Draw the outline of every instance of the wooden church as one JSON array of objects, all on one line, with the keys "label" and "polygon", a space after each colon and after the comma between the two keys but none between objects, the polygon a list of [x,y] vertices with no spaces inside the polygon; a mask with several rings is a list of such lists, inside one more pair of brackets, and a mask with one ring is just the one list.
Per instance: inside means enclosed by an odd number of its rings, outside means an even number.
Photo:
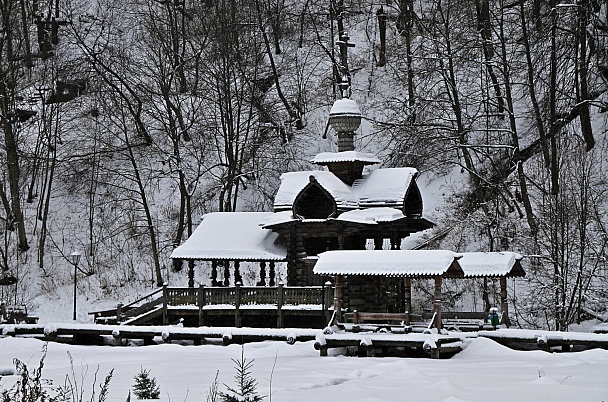
[{"label": "wooden church", "polygon": [[[242,282],[239,264],[244,261],[260,263],[260,285],[275,285],[275,262],[287,261],[287,286],[304,286],[319,285],[332,278],[312,274],[319,253],[334,250],[362,250],[369,248],[381,249],[390,243],[390,249],[399,249],[403,239],[413,233],[431,228],[434,224],[423,217],[423,200],[416,182],[418,171],[410,167],[369,169],[382,162],[372,154],[354,151],[354,135],[361,122],[361,115],[357,102],[344,96],[335,102],[330,111],[329,122],[338,135],[338,152],[317,154],[312,162],[327,169],[284,173],[274,200],[273,213],[239,212],[216,213],[205,215],[199,227],[185,243],[174,250],[171,257],[179,264],[186,259],[192,271],[195,260],[212,261],[211,285],[229,285],[232,272],[235,282]],[[345,288],[344,303],[352,308],[378,309],[391,311],[402,309],[402,281],[382,278],[351,278]],[[223,271],[223,281],[218,281],[218,269]]]}]

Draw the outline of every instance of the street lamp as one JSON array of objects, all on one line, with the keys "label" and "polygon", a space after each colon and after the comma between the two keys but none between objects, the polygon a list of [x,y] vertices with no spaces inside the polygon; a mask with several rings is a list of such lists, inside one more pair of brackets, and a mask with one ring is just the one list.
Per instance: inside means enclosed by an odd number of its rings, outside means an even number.
[{"label": "street lamp", "polygon": [[78,265],[80,261],[81,255],[80,253],[76,251],[70,254],[72,264],[74,265],[74,284],[73,305],[73,319],[75,322],[76,318],[76,307],[77,285],[77,277]]}]

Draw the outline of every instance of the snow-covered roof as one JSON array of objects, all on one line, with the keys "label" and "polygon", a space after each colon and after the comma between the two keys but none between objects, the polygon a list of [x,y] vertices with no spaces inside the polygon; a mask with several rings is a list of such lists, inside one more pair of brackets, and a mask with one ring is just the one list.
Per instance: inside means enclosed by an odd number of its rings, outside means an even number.
[{"label": "snow-covered roof", "polygon": [[330,163],[347,162],[356,162],[354,161],[362,162],[365,164],[378,164],[382,162],[374,155],[370,153],[366,153],[355,151],[343,151],[341,152],[325,152],[317,154],[311,162],[313,163],[322,165]]},{"label": "snow-covered roof", "polygon": [[418,171],[414,168],[408,167],[390,168],[373,170],[370,174],[358,180],[353,183],[353,191],[358,197],[360,207],[391,206],[401,208],[404,203],[405,197],[413,179],[418,175]]},{"label": "snow-covered roof", "polygon": [[330,110],[330,115],[351,115],[360,116],[361,114],[360,109],[356,101],[348,98],[343,98],[335,101]]},{"label": "snow-covered roof", "polygon": [[377,208],[372,208],[348,211],[343,213],[336,218],[337,220],[367,224],[376,224],[379,222],[392,222],[401,219],[406,218],[402,211],[394,208],[382,207]]},{"label": "snow-covered roof", "polygon": [[462,253],[462,258],[458,261],[464,273],[464,277],[482,277],[519,276],[524,276],[525,274],[519,262],[523,258],[520,254],[512,252],[470,252],[466,253]]},{"label": "snow-covered roof", "polygon": [[275,211],[279,211],[292,208],[294,202],[299,193],[310,183],[310,177],[313,176],[317,183],[331,195],[335,201],[338,209],[353,209],[358,207],[358,200],[352,193],[349,187],[331,172],[314,170],[316,171],[311,171],[289,172],[281,175],[281,184],[274,200],[274,207]]},{"label": "snow-covered roof", "polygon": [[271,261],[285,260],[286,256],[286,248],[277,243],[279,235],[269,230],[263,229],[260,225],[275,214],[269,212],[217,212],[204,215],[202,221],[189,238],[172,252],[171,258],[209,260]]},{"label": "snow-covered roof", "polygon": [[456,276],[463,274],[457,261],[461,254],[445,250],[336,250],[334,251],[327,251],[319,254],[319,258],[313,269],[314,274],[325,275],[354,275],[400,277],[429,277],[443,275],[449,271]]},{"label": "snow-covered roof", "polygon": [[274,200],[274,211],[283,211],[292,208],[297,196],[310,182],[310,177],[313,176],[319,185],[325,189],[335,199],[338,209],[348,209],[382,207],[402,208],[409,189],[418,172],[415,168],[407,167],[403,168],[397,168],[377,169],[360,179],[356,180],[351,188],[332,173],[327,171],[308,171],[284,173],[281,177],[281,184]]}]

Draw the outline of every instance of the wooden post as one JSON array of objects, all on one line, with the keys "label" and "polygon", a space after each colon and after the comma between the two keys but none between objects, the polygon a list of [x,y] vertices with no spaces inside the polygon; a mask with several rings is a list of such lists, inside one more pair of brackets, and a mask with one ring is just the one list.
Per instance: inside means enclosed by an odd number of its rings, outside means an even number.
[{"label": "wooden post", "polygon": [[275,265],[274,261],[270,261],[269,266],[269,286],[275,286]]},{"label": "wooden post", "polygon": [[240,282],[236,282],[235,287],[235,326],[238,328],[242,327],[241,326],[241,316],[239,308],[240,308],[241,298],[241,284]]},{"label": "wooden post", "polygon": [[190,259],[188,261],[188,287],[193,288],[194,288],[194,260]]},{"label": "wooden post", "polygon": [[229,273],[230,266],[230,262],[229,260],[225,260],[224,262],[223,260],[224,268],[224,280],[223,282],[225,287],[228,287],[230,284],[230,271]]},{"label": "wooden post", "polygon": [[325,292],[323,296],[324,301],[323,306],[323,326],[328,325],[328,321],[331,317],[331,314],[329,309],[330,305],[330,301],[332,300],[332,296],[333,290],[332,285],[330,281],[326,281],[324,285],[325,286],[324,290]]},{"label": "wooden post", "polygon": [[211,273],[211,285],[214,287],[218,286],[217,275],[217,267],[218,265],[217,260],[213,260],[211,263],[211,268],[212,266]]},{"label": "wooden post", "polygon": [[163,315],[163,325],[167,325],[168,323],[167,307],[168,303],[168,294],[167,283],[164,283],[163,286],[163,311],[162,309]]},{"label": "wooden post", "polygon": [[342,275],[336,275],[334,285],[335,286],[334,291],[334,323],[342,321],[342,314],[341,310],[342,306]]},{"label": "wooden post", "polygon": [[264,261],[260,261],[260,277],[259,286],[265,286],[266,284],[266,278],[265,280],[266,274],[266,262]]},{"label": "wooden post", "polygon": [[442,277],[438,275],[435,278],[434,302],[435,321],[434,325],[438,331],[442,328],[441,310],[442,304],[442,294],[441,289],[442,281]]},{"label": "wooden post", "polygon": [[411,302],[411,278],[409,277],[405,277],[404,280],[404,303],[405,317],[406,317],[405,321],[405,325],[410,325],[411,323],[411,319],[410,317],[412,305]]},{"label": "wooden post", "polygon": [[199,309],[198,326],[204,326],[204,314],[205,296],[205,292],[204,285],[199,285],[198,293],[197,298],[197,302]]},{"label": "wooden post", "polygon": [[383,248],[384,239],[382,238],[374,238],[374,249],[377,250],[382,250]]},{"label": "wooden post", "polygon": [[234,262],[234,278],[236,284],[238,282],[242,284],[242,278],[240,272],[240,261],[236,260]]},{"label": "wooden post", "polygon": [[501,323],[509,327],[511,323],[510,322],[508,309],[507,290],[507,278],[503,275],[500,279],[500,292],[501,304],[502,316]]},{"label": "wooden post", "polygon": [[284,316],[282,308],[284,303],[284,287],[283,282],[279,282],[277,289],[277,328],[283,328],[284,326]]},{"label": "wooden post", "polygon": [[118,303],[117,305],[116,312],[116,319],[118,325],[121,321],[122,323],[122,311],[123,305],[122,303]]}]

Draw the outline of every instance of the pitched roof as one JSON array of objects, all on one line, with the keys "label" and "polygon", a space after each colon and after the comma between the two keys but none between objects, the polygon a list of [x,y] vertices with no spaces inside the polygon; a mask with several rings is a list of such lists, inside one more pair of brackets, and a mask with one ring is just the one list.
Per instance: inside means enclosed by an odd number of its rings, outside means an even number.
[{"label": "pitched roof", "polygon": [[186,259],[209,260],[269,261],[275,261],[286,260],[286,248],[278,242],[279,238],[278,234],[262,228],[260,224],[275,214],[268,212],[217,212],[204,215],[202,221],[189,238],[172,252],[171,258]]},{"label": "pitched roof", "polygon": [[404,205],[405,198],[412,182],[419,173],[415,168],[407,167],[401,168],[389,168],[373,170],[370,174],[358,180],[353,183],[353,191],[357,196],[359,200],[359,204],[361,208],[382,206],[386,206],[400,208]]},{"label": "pitched roof", "polygon": [[339,210],[380,207],[402,208],[409,189],[419,172],[414,168],[405,168],[397,168],[377,169],[360,179],[356,180],[352,187],[348,186],[329,171],[305,171],[284,173],[281,177],[281,184],[274,200],[274,208],[277,212],[291,209],[297,196],[310,182],[310,176],[314,177],[320,186],[324,188],[335,200]]},{"label": "pitched roof", "polygon": [[462,255],[448,250],[336,250],[320,253],[312,272],[321,275],[355,275],[401,277],[427,277],[440,276],[448,273],[455,276],[463,275],[457,260]]},{"label": "pitched roof", "polygon": [[467,253],[462,253],[462,257],[459,262],[464,273],[464,277],[496,277],[507,276],[511,277],[515,276],[519,277],[526,275],[519,261],[523,258],[520,254],[512,252],[469,252]]},{"label": "pitched roof", "polygon": [[291,209],[295,200],[298,195],[310,182],[310,177],[313,176],[318,184],[332,196],[336,203],[338,209],[353,209],[358,207],[358,201],[351,191],[349,187],[332,173],[327,171],[320,171],[316,170],[312,171],[289,172],[281,175],[281,184],[274,200],[274,208],[276,212]]}]

